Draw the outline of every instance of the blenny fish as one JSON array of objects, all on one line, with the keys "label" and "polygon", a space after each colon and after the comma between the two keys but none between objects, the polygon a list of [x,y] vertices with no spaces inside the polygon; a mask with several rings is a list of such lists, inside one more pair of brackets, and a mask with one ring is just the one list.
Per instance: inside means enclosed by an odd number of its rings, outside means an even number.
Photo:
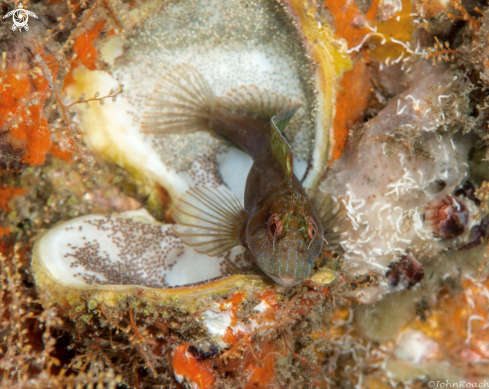
[{"label": "blenny fish", "polygon": [[182,65],[169,72],[150,103],[151,108],[145,116],[142,130],[152,134],[187,133],[197,131],[205,131],[229,142],[249,154],[254,161],[246,181],[243,208],[237,198],[229,192],[209,187],[196,187],[188,190],[178,204],[172,216],[177,224],[174,230],[184,243],[195,248],[197,252],[213,256],[220,255],[237,246],[242,246],[252,255],[259,268],[276,282],[285,286],[297,285],[310,275],[316,263],[321,261],[324,249],[333,249],[340,235],[336,228],[344,209],[341,202],[331,206],[331,198],[316,191],[311,191],[311,198],[293,172],[293,156],[291,148],[282,132],[300,106],[289,99],[253,86],[242,87],[223,97],[217,97],[208,83],[198,71],[189,66]]}]

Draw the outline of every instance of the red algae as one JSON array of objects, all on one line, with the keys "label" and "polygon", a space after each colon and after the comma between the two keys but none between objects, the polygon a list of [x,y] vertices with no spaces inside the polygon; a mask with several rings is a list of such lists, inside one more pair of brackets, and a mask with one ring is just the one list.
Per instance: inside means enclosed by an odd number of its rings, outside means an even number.
[{"label": "red algae", "polygon": [[205,361],[199,362],[188,350],[189,344],[180,344],[175,350],[173,354],[172,366],[175,374],[182,377],[182,379],[186,379],[197,384],[199,389],[209,389],[213,388],[216,379],[209,361]]}]

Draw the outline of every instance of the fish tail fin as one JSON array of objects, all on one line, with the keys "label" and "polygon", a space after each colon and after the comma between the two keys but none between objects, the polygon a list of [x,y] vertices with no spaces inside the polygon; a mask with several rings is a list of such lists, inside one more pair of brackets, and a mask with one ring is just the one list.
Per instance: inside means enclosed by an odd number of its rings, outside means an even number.
[{"label": "fish tail fin", "polygon": [[[240,87],[221,97],[216,97],[206,79],[193,67],[186,65],[180,65],[170,69],[163,78],[161,85],[158,85],[148,105],[148,111],[143,115],[142,132],[159,135],[166,134],[181,134],[199,131],[206,131],[231,142],[252,156],[263,155],[263,148],[272,148],[272,152],[278,164],[283,167],[288,176],[292,176],[292,152],[284,136],[284,129],[301,105],[283,96],[252,85]],[[248,127],[244,131],[243,126]]]},{"label": "fish tail fin", "polygon": [[157,86],[154,92],[155,97],[151,98],[148,105],[149,109],[143,116],[142,128],[144,133],[161,134],[177,134],[188,133],[198,131],[205,131],[209,132],[209,122],[215,102],[215,97],[209,84],[199,72],[190,66],[186,65],[180,65],[170,69],[163,78],[161,84]]}]

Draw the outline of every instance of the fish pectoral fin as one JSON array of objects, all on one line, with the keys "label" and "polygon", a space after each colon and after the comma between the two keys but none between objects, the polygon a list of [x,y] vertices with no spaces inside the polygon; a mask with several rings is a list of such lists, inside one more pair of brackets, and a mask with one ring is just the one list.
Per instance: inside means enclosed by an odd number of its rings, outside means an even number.
[{"label": "fish pectoral fin", "polygon": [[172,229],[181,238],[182,242],[194,248],[197,252],[213,256],[219,255],[241,244],[239,237],[247,219],[247,214],[236,197],[229,192],[212,187],[194,187],[186,192],[179,202],[172,216],[177,225]]},{"label": "fish pectoral fin", "polygon": [[348,216],[346,218],[346,209],[344,201],[341,196],[335,201],[330,194],[323,193],[318,189],[314,190],[310,189],[306,189],[306,192],[317,213],[322,225],[324,234],[324,240],[326,241],[326,245],[325,249],[332,250],[337,248],[345,233],[350,228]]}]

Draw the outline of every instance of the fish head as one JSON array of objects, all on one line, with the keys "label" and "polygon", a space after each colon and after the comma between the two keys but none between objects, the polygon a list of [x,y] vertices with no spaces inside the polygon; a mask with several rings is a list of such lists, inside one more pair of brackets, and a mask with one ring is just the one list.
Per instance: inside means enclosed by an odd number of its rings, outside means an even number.
[{"label": "fish head", "polygon": [[253,255],[259,267],[271,278],[278,283],[285,286],[293,286],[298,284],[311,274],[315,261],[322,255],[323,235],[322,225],[314,209],[310,204],[307,197],[299,195],[291,195],[265,202],[263,206],[251,215],[246,226],[246,236],[248,248]]}]

